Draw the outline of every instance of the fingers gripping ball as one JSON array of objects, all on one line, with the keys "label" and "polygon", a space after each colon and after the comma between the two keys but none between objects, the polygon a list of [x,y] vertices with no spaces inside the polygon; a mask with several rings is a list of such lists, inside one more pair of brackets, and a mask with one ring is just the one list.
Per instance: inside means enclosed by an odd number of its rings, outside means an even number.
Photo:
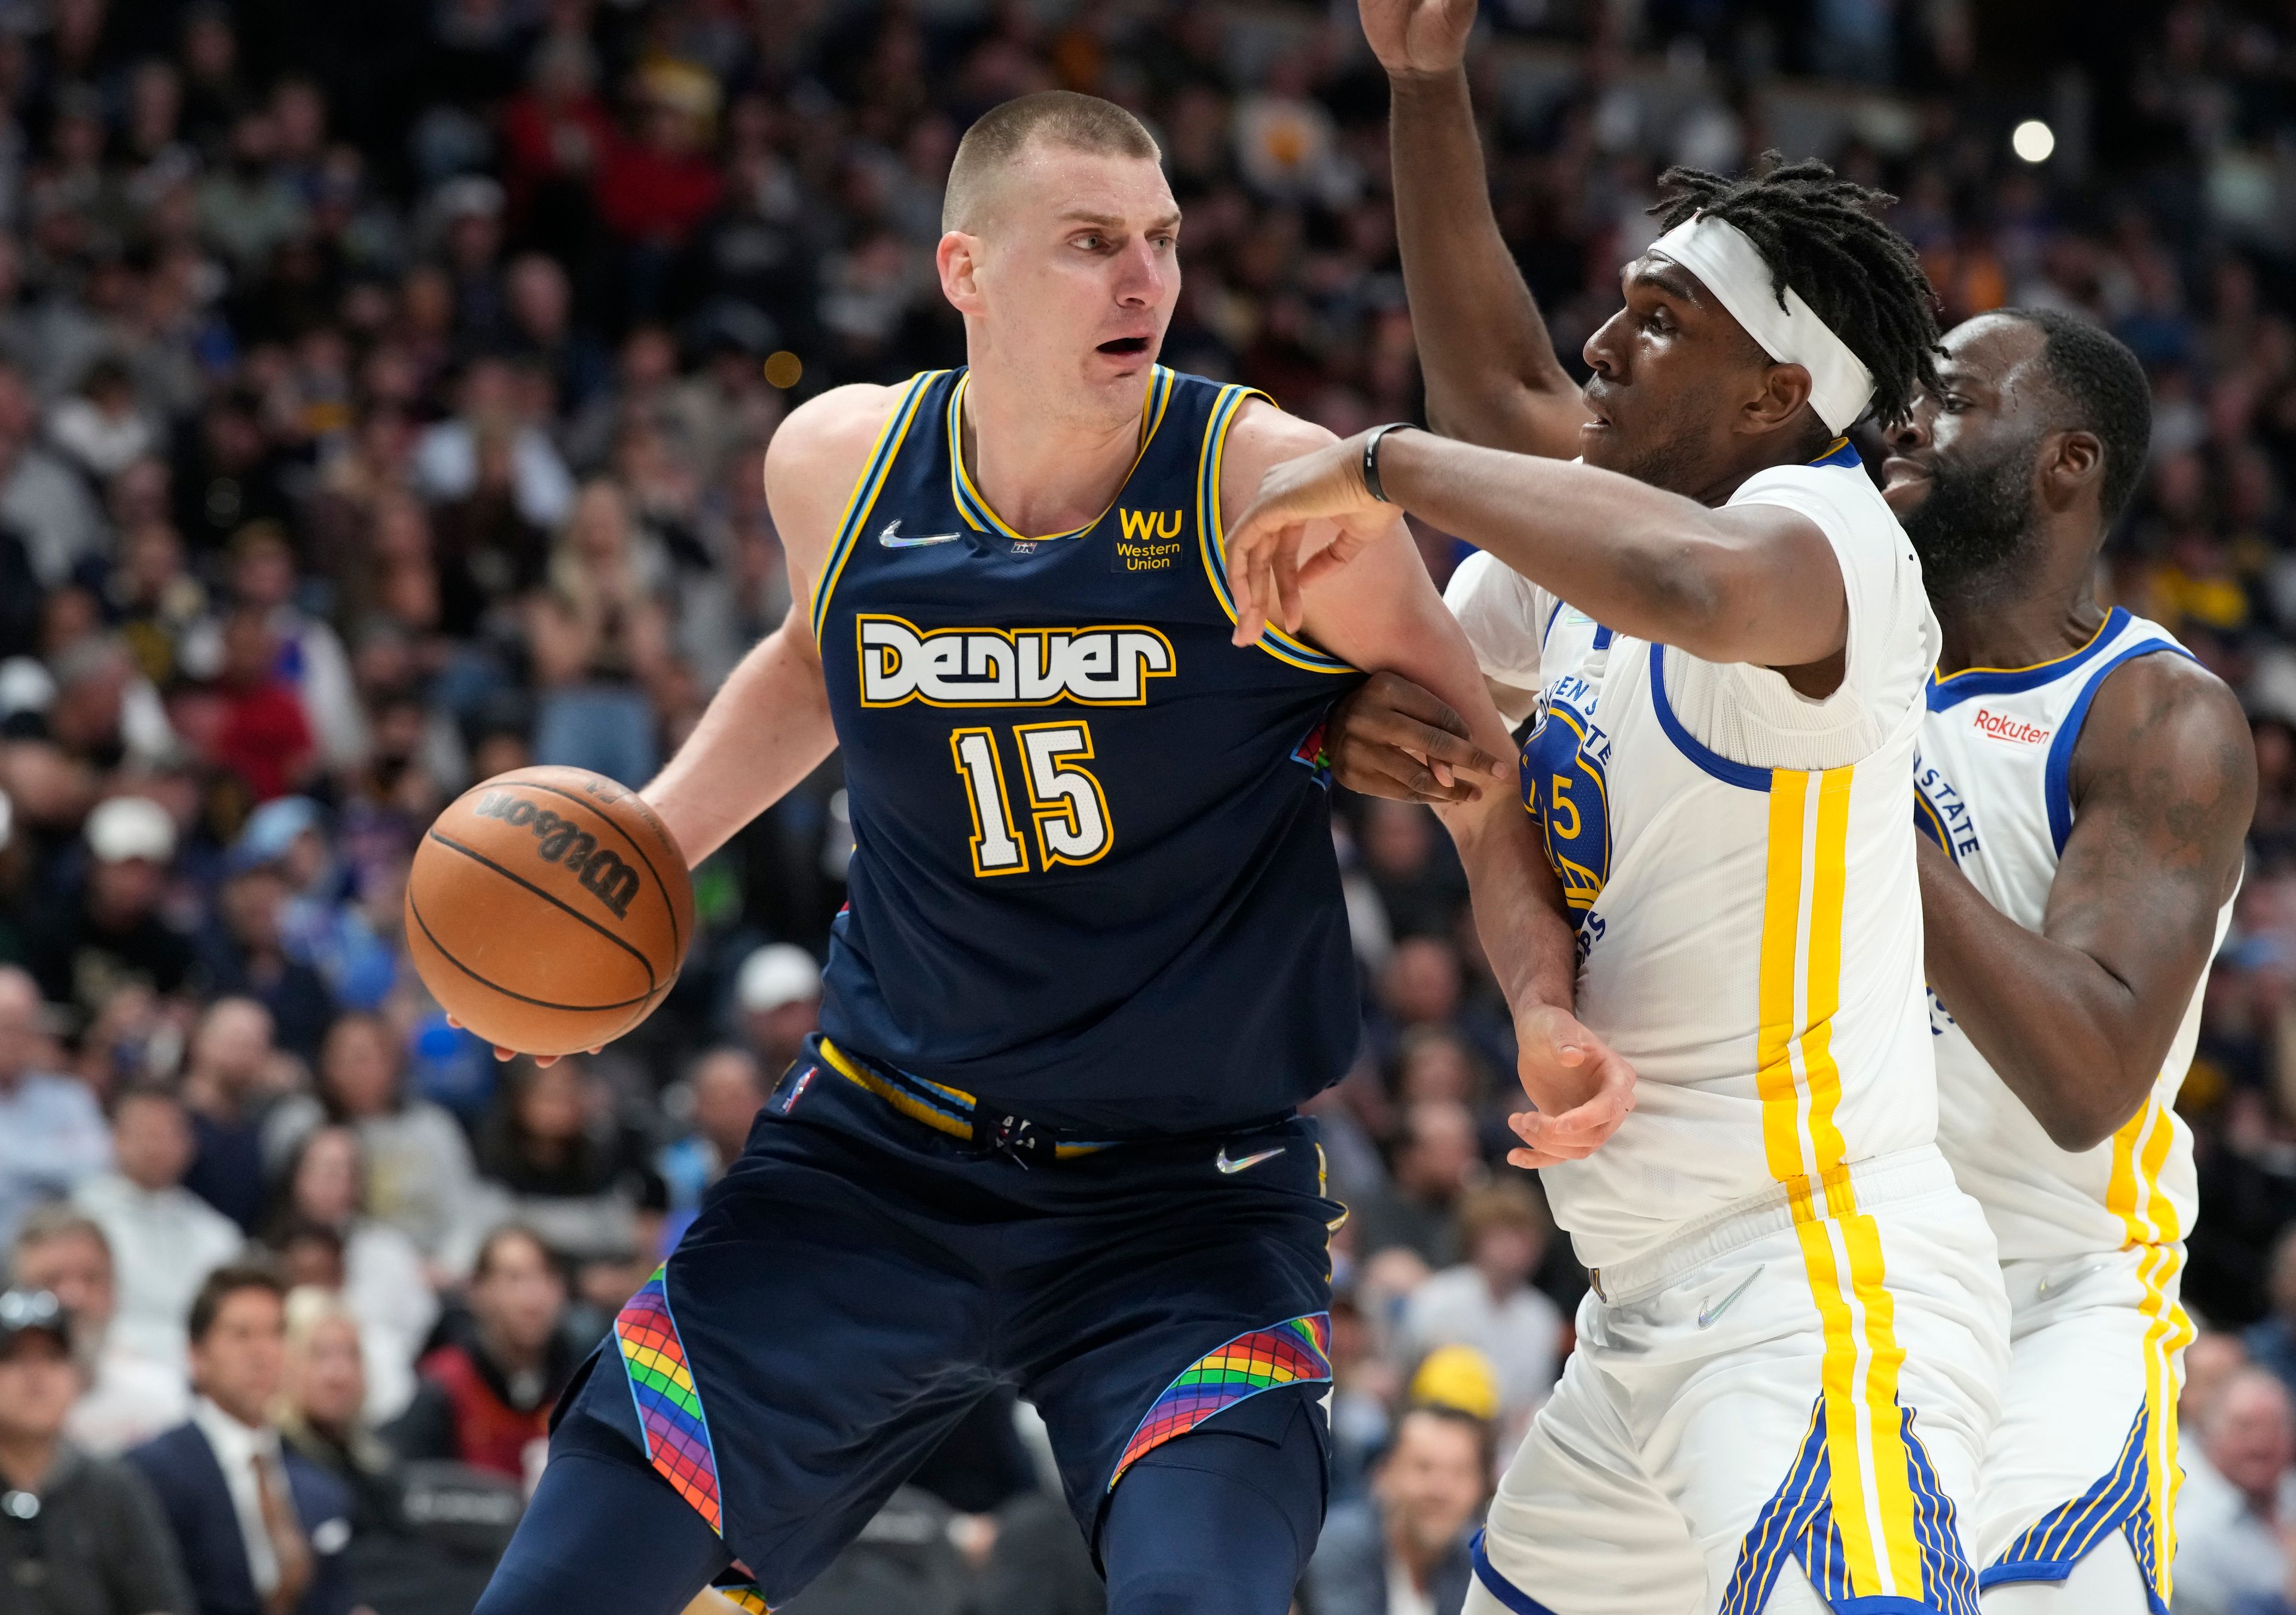
[{"label": "fingers gripping ball", "polygon": [[664,824],[636,793],[601,775],[571,767],[537,767],[502,775],[471,790],[443,811],[416,850],[406,889],[406,926],[410,955],[426,985],[448,1013],[478,1036],[501,1046],[542,1056],[586,1050],[627,1032],[655,1008],[676,980],[693,931],[693,900],[685,860]]}]

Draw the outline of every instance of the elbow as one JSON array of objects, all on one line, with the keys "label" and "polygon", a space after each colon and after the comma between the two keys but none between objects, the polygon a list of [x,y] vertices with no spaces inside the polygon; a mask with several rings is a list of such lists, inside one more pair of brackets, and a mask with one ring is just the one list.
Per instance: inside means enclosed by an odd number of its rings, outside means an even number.
[{"label": "elbow", "polygon": [[2115,1125],[2091,1112],[2085,1113],[2075,1110],[2065,1110],[2048,1115],[2036,1114],[2052,1144],[2060,1151],[2073,1154],[2085,1153],[2111,1138],[2117,1128]]},{"label": "elbow", "polygon": [[2055,1147],[2069,1153],[2085,1153],[2106,1143],[2142,1111],[2152,1087],[2150,1077],[2114,1069],[2102,1078],[2094,1069],[2085,1073],[2056,1073],[2051,1084],[2052,1103],[2029,1106]]}]

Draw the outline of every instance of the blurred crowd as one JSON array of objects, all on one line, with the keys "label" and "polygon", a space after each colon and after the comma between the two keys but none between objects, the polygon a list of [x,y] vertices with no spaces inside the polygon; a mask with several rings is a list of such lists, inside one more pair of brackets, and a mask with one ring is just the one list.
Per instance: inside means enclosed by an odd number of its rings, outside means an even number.
[{"label": "blurred crowd", "polygon": [[[1066,86],[1133,106],[1160,135],[1188,223],[1168,363],[1253,383],[1339,432],[1417,413],[1418,382],[1387,196],[1383,83],[1357,38],[1352,6],[1137,0],[396,0],[298,9],[277,0],[0,0],[0,1605],[52,1615],[444,1615],[467,1610],[537,1473],[552,1399],[739,1147],[763,1093],[812,1027],[850,837],[835,760],[698,872],[699,938],[676,993],[644,1027],[594,1059],[502,1066],[446,1022],[405,962],[399,908],[411,848],[433,813],[471,782],[533,761],[644,781],[788,598],[758,462],[786,409],[828,386],[962,360],[962,335],[932,277],[942,174],[968,119],[1009,95]],[[2158,415],[2147,487],[2110,546],[2108,592],[2180,633],[2248,701],[2263,771],[2251,866],[2186,1092],[2206,1196],[2185,1290],[2206,1328],[2193,1349],[2178,1615],[2287,1611],[2296,1481],[2296,37],[2284,11],[2228,0],[1990,6],[1956,0],[1488,0],[1475,68],[1501,224],[1567,355],[1609,310],[1666,163],[1733,168],[1780,144],[1891,190],[1952,320],[2010,302],[2079,309],[2116,330],[2151,368]],[[1349,1223],[1335,1241],[1333,1502],[1305,1615],[1450,1615],[1493,1472],[1560,1371],[1583,1280],[1529,1178],[1501,1165],[1513,1049],[1447,843],[1423,809],[1342,799],[1338,829],[1367,1009],[1360,1060],[1317,1108]],[[1093,1615],[1099,1599],[1025,1406],[972,1419],[796,1611]],[[2013,156],[2013,123],[2047,124],[2043,161]],[[1440,582],[1458,546],[1429,530],[1421,549]]]}]

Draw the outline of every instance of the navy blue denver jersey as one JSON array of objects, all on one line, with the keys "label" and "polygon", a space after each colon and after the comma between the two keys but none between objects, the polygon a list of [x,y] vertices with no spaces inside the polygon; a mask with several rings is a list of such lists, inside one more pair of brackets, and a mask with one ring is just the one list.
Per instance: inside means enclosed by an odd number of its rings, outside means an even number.
[{"label": "navy blue denver jersey", "polygon": [[1318,755],[1324,714],[1357,680],[1347,664],[1272,629],[1255,648],[1237,648],[1220,545],[1218,489],[1223,444],[1250,390],[1156,368],[1144,405],[1138,457],[1110,509],[1081,529],[1030,538],[1004,521],[974,488],[959,451],[966,373],[931,372],[912,380],[856,488],[818,582],[812,617],[846,773],[855,841],[848,907],[832,928],[823,1029],[846,1050],[1056,1127],[1113,1134],[1207,1129],[1290,1109],[1337,1078],[1356,1050],[1359,1026],[1355,976]]}]

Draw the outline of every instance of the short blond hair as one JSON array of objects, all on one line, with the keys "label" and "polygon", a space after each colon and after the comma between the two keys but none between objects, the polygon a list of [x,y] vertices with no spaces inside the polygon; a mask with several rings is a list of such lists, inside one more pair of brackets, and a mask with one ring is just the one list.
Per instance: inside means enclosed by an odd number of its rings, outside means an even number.
[{"label": "short blond hair", "polygon": [[1015,98],[992,108],[972,125],[957,144],[945,189],[942,221],[944,231],[966,229],[990,183],[1035,141],[1084,152],[1160,160],[1160,149],[1144,124],[1128,111],[1103,98],[1066,91],[1047,91]]}]

